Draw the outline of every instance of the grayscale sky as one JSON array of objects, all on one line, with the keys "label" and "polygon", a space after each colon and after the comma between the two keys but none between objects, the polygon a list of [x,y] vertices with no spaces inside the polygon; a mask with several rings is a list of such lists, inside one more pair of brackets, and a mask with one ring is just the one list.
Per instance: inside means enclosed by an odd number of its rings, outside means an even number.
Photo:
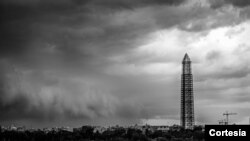
[{"label": "grayscale sky", "polygon": [[0,125],[16,124],[31,127],[70,126],[77,127],[85,124],[98,125],[126,125],[141,124],[166,125],[179,124],[180,112],[180,94],[181,62],[186,51],[191,58],[194,79],[195,119],[197,124],[216,123],[223,118],[222,113],[226,111],[238,113],[230,118],[231,123],[247,124],[250,116],[250,20],[250,1],[246,0],[0,0],[0,40]]}]

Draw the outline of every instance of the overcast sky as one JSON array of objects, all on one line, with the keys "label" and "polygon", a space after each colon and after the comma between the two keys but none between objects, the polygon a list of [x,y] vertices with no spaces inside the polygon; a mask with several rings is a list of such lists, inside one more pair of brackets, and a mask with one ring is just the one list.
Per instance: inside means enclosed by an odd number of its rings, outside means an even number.
[{"label": "overcast sky", "polygon": [[196,124],[207,124],[215,123],[224,118],[222,114],[226,111],[238,113],[230,118],[231,123],[248,123],[250,115],[250,29],[250,1],[246,0],[52,0],[1,0],[0,5],[0,41],[0,124],[5,125],[15,124],[30,127],[72,126],[77,127],[87,124],[96,125],[124,125],[143,124],[147,123],[157,125],[161,124],[166,125],[179,124],[180,115],[181,61],[187,51],[192,61],[192,69],[194,78],[195,120]]}]

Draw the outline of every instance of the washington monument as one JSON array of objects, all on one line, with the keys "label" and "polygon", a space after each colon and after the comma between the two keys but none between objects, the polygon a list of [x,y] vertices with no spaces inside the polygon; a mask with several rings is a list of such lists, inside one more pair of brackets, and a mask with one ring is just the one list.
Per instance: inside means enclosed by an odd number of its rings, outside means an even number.
[{"label": "washington monument", "polygon": [[191,61],[187,53],[186,53],[183,59],[182,63],[182,67],[181,84],[181,118],[180,123],[181,121],[181,126],[185,129],[193,129],[194,123],[194,109],[193,90],[193,79],[191,67]]}]

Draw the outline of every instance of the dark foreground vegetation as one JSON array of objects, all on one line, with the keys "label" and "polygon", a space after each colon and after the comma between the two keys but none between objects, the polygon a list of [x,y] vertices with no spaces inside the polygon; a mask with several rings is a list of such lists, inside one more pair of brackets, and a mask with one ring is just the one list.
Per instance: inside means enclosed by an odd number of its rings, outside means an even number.
[{"label": "dark foreground vegetation", "polygon": [[143,131],[138,129],[132,128],[116,128],[113,130],[107,130],[101,133],[97,132],[94,132],[94,128],[90,126],[84,126],[72,132],[62,130],[56,131],[52,131],[46,132],[41,130],[31,131],[28,130],[24,131],[10,131],[6,130],[0,132],[0,141],[204,141],[204,133],[201,128],[197,127],[193,130],[186,130],[182,129],[178,130],[160,131],[152,131],[147,129]]}]

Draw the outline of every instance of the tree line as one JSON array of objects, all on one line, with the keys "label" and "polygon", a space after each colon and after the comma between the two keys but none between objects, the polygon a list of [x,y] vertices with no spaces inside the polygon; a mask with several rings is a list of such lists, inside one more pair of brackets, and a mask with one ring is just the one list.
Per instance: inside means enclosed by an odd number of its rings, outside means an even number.
[{"label": "tree line", "polygon": [[204,133],[201,127],[195,127],[194,130],[187,130],[183,129],[177,130],[170,130],[165,132],[160,130],[152,131],[148,129],[145,129],[145,133],[141,130],[133,128],[125,128],[121,127],[110,130],[106,130],[101,133],[97,131],[94,131],[94,127],[90,126],[83,126],[80,128],[71,132],[63,130],[46,132],[41,130],[31,131],[28,130],[24,131],[14,131],[6,130],[0,132],[0,140],[3,141],[204,141]]}]

